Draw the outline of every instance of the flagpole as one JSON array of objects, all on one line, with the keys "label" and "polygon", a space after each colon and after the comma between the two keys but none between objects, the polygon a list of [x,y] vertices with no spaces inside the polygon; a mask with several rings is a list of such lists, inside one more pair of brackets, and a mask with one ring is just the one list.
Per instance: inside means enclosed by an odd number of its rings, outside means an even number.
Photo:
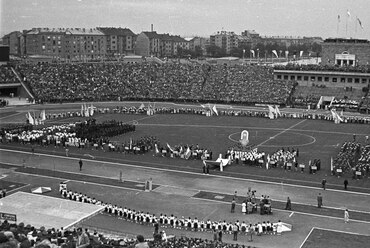
[{"label": "flagpole", "polygon": [[356,40],[357,30],[357,22],[358,18],[356,15],[355,28],[355,33],[354,37]]},{"label": "flagpole", "polygon": [[346,23],[346,39],[348,36],[347,35],[348,21],[348,16],[347,14]]},{"label": "flagpole", "polygon": [[337,26],[337,37],[339,37],[339,24],[340,20],[338,15]]}]

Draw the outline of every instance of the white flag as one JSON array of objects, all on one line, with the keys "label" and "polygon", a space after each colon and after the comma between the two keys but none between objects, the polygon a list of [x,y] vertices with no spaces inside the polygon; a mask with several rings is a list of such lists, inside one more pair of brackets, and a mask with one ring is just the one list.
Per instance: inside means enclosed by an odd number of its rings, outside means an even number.
[{"label": "white flag", "polygon": [[277,59],[278,57],[278,55],[276,50],[272,50],[272,52],[276,57]]},{"label": "white flag", "polygon": [[303,51],[300,51],[300,57],[304,56],[303,55]]},{"label": "white flag", "polygon": [[214,113],[218,116],[218,112],[216,108],[216,105],[214,105],[212,109]]},{"label": "white flag", "polygon": [[45,110],[42,110],[40,114],[41,121],[45,121],[46,119],[46,114]]},{"label": "white flag", "polygon": [[253,59],[255,56],[255,51],[254,50],[250,50],[250,52],[252,53]]}]

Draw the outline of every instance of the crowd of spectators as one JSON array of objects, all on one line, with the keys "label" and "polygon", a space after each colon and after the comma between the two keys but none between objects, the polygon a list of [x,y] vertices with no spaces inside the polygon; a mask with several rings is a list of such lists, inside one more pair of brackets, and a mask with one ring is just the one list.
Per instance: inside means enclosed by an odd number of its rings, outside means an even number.
[{"label": "crowd of spectators", "polygon": [[255,66],[234,66],[228,67],[221,65],[208,65],[169,63],[160,65],[151,63],[135,64],[107,63],[89,64],[21,65],[15,67],[26,83],[30,85],[38,102],[57,102],[123,100],[125,99],[167,101],[198,101],[227,102],[251,104],[256,103],[286,104],[294,86],[293,82],[275,81],[273,77],[273,69],[269,67]]},{"label": "crowd of spectators", "polygon": [[306,71],[330,71],[347,72],[368,73],[370,73],[370,65],[363,65],[353,66],[347,65],[349,66],[329,65],[318,65],[312,64],[308,65],[293,63],[289,63],[286,65],[276,65],[275,64],[274,69],[281,70],[285,70]]},{"label": "crowd of spectators", "polygon": [[8,84],[19,83],[19,81],[18,79],[12,70],[10,66],[6,65],[0,65],[0,84]]}]

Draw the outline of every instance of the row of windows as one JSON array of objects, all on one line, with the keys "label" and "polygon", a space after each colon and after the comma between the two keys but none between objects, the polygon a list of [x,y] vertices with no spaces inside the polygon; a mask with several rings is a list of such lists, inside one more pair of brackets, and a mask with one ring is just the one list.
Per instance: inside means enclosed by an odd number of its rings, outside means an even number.
[{"label": "row of windows", "polygon": [[368,82],[370,83],[370,79],[364,78],[341,77],[332,77],[312,76],[305,76],[297,75],[299,76],[293,75],[277,75],[277,79],[292,80],[303,81],[332,82],[337,83],[335,82],[348,83],[364,83],[364,84]]}]

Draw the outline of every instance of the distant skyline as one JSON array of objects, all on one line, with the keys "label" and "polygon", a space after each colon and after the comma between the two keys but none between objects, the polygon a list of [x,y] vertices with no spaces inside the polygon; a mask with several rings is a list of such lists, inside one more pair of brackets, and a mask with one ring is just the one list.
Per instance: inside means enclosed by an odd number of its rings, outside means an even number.
[{"label": "distant skyline", "polygon": [[[152,23],[157,33],[168,33],[184,37],[201,36],[206,37],[220,31],[233,31],[238,34],[245,30],[254,30],[261,35],[276,36],[319,36],[324,38],[333,37],[361,38],[370,39],[370,0],[0,0],[0,37],[13,31],[19,31],[39,27],[59,28],[78,27],[82,28],[101,27],[126,27],[137,33],[150,30]],[[362,24],[363,28],[360,27],[358,18]]]}]

